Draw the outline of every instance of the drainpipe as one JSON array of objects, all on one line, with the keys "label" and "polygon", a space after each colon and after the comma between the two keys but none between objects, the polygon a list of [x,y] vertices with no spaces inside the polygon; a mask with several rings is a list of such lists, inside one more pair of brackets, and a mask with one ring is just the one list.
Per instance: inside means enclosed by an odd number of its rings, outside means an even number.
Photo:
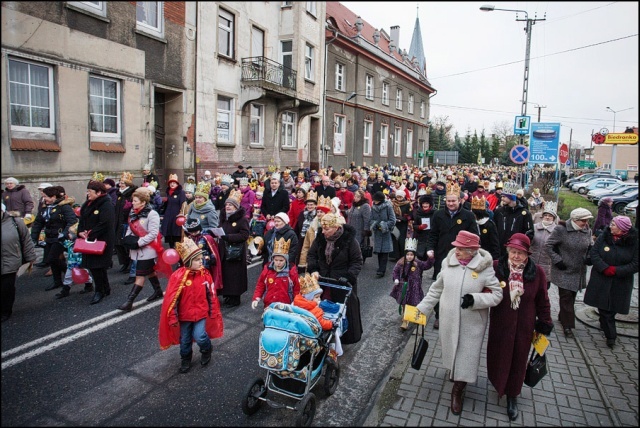
[{"label": "drainpipe", "polygon": [[322,128],[321,155],[320,168],[326,168],[326,152],[325,148],[326,144],[326,116],[327,112],[326,107],[326,95],[327,73],[327,62],[328,45],[332,43],[337,39],[338,35],[337,29],[333,28],[330,24],[326,23],[326,25],[334,34],[332,39],[325,42],[324,70],[324,86],[323,105]]},{"label": "drainpipe", "polygon": [[197,87],[198,89],[197,71],[198,67],[197,65],[199,56],[198,49],[198,44],[200,27],[199,18],[199,2],[196,2],[196,26],[195,49],[194,79],[194,114],[195,118],[194,123],[194,145],[193,154],[194,174],[196,183],[200,182],[199,181],[198,173],[197,150],[197,138],[198,140],[197,127],[198,118],[197,114],[198,108],[198,104],[197,100],[198,94]]}]

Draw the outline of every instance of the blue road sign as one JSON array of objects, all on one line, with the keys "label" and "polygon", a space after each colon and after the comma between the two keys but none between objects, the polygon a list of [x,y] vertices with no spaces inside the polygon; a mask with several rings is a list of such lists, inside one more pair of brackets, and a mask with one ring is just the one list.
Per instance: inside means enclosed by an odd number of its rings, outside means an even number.
[{"label": "blue road sign", "polygon": [[566,166],[570,166],[571,164],[571,160],[567,160],[566,162]]},{"label": "blue road sign", "polygon": [[529,148],[523,145],[516,145],[511,149],[510,154],[510,158],[514,163],[519,164],[523,164],[527,162],[529,157]]},{"label": "blue road sign", "polygon": [[531,123],[531,132],[529,145],[531,153],[529,157],[529,162],[542,164],[547,163],[557,163],[558,159],[559,142],[560,134],[560,123]]},{"label": "blue road sign", "polygon": [[530,116],[516,116],[514,124],[514,135],[526,135],[530,133]]}]

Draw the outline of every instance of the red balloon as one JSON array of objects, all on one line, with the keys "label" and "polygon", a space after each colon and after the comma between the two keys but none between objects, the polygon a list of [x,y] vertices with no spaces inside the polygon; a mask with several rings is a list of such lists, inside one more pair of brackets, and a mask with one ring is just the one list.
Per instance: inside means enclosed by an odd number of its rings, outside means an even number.
[{"label": "red balloon", "polygon": [[163,252],[162,257],[163,261],[170,265],[174,264],[179,262],[180,258],[179,253],[174,249],[168,249]]},{"label": "red balloon", "polygon": [[72,268],[72,279],[74,283],[79,284],[83,284],[89,282],[90,276],[89,277],[89,272],[85,269],[77,267],[73,267],[75,268]]},{"label": "red balloon", "polygon": [[177,216],[175,221],[176,225],[181,227],[182,226],[184,225],[186,221],[186,217],[182,215],[178,215],[180,216]]},{"label": "red balloon", "polygon": [[268,231],[275,227],[275,223],[272,219],[267,222],[265,227],[266,231]]},{"label": "red balloon", "polygon": [[77,217],[80,217],[81,213],[81,207],[76,207],[75,209],[74,207],[74,212]]}]

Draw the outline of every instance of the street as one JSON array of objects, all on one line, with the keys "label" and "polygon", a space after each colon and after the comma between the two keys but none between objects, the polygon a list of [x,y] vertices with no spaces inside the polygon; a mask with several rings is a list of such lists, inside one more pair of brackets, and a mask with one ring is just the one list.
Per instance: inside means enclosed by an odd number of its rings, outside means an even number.
[{"label": "street", "polygon": [[[60,300],[53,298],[57,290],[43,291],[52,279],[44,276],[45,269],[35,269],[31,274],[18,278],[16,298],[12,317],[2,324],[2,426],[40,426],[44,425],[89,426],[292,426],[295,414],[292,410],[272,408],[265,404],[254,416],[245,416],[240,408],[246,385],[257,376],[265,377],[266,371],[258,366],[258,339],[262,329],[261,310],[251,310],[250,301],[262,264],[254,262],[249,269],[249,291],[243,295],[241,307],[222,308],[225,327],[224,338],[213,340],[212,362],[206,367],[200,366],[198,348],[195,342],[192,369],[186,374],[179,374],[180,357],[177,345],[163,352],[158,345],[158,323],[161,301],[145,302],[152,291],[148,281],[129,314],[115,308],[126,300],[131,286],[122,285],[128,274],[119,272],[115,256],[114,267],[109,271],[112,293],[99,304],[90,306],[91,294],[78,294],[84,285],[72,285],[71,296]],[[364,333],[360,343],[344,346],[344,355],[338,359],[341,369],[340,382],[334,396],[325,397],[321,381],[313,391],[318,398],[314,426],[351,426],[362,425],[375,401],[375,397],[410,337],[410,332],[401,332],[397,303],[388,295],[392,286],[391,274],[394,263],[389,262],[386,277],[375,279],[377,260],[375,256],[366,260],[359,278],[358,288]],[[274,394],[268,396],[277,401],[295,405],[295,401]],[[431,270],[424,275],[424,290],[430,284]],[[165,289],[167,280],[162,278],[161,283]]]}]

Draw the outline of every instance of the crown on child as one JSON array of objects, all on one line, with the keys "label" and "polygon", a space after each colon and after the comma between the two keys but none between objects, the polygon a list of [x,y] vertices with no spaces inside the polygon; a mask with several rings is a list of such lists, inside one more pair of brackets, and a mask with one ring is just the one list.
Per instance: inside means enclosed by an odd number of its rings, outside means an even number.
[{"label": "crown on child", "polygon": [[202,253],[202,249],[191,239],[189,237],[185,237],[182,242],[178,242],[175,244],[176,250],[179,254],[183,262],[187,264],[189,260]]},{"label": "crown on child", "polygon": [[230,186],[232,185],[234,181],[231,175],[227,174],[223,174],[221,178],[221,184],[224,184]]},{"label": "crown on child", "polygon": [[249,184],[249,178],[247,177],[240,177],[238,180],[240,186],[246,185],[245,186]]},{"label": "crown on child", "polygon": [[483,196],[480,198],[476,197],[478,196],[473,196],[472,198],[471,205],[471,209],[474,210],[486,210],[486,198],[487,197]]},{"label": "crown on child", "polygon": [[300,286],[300,294],[304,296],[305,295],[314,291],[315,290],[320,288],[318,281],[313,276],[307,273],[299,278]]},{"label": "crown on child", "polygon": [[308,192],[311,186],[311,183],[307,182],[303,182],[300,186],[297,186],[305,191],[306,194]]},{"label": "crown on child", "polygon": [[318,199],[318,207],[323,207],[331,209],[332,205],[331,200],[331,198],[327,196],[320,196]]},{"label": "crown on child", "polygon": [[273,251],[272,255],[277,255],[286,256],[290,253],[289,252],[291,241],[290,239],[285,241],[285,238],[281,238],[274,241]]},{"label": "crown on child", "polygon": [[263,195],[265,187],[263,186],[258,185],[256,189],[256,194],[258,194]]},{"label": "crown on child", "polygon": [[415,238],[407,238],[405,241],[405,251],[408,251],[417,252],[418,240]]}]

